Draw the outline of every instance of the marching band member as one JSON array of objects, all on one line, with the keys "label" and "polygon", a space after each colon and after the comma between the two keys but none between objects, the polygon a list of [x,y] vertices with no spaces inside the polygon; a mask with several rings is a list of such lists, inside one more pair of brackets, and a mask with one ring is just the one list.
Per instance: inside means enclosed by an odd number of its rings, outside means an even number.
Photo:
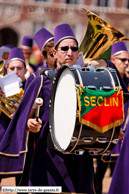
[{"label": "marching band member", "polygon": [[[110,194],[119,193],[117,194],[123,193],[127,193],[129,192],[128,181],[128,166],[127,161],[129,156],[128,155],[128,150],[127,152],[128,147],[128,143],[127,141],[129,130],[129,121],[128,116],[129,118],[129,111],[128,113],[129,107],[129,101],[127,101],[124,106],[125,119],[121,127],[121,128],[125,133],[120,135],[122,139],[123,137],[122,146],[120,150],[120,153],[117,160],[114,171],[111,183],[109,190],[109,194]],[[114,63],[115,65],[116,63],[116,68],[117,68],[127,87],[129,90],[129,79],[126,75],[126,68],[128,67],[129,63],[129,53],[127,48],[124,42],[118,42],[113,45],[112,52],[112,56],[111,58]],[[129,97],[128,98],[129,100]]]},{"label": "marching band member", "polygon": [[[35,119],[30,118],[27,123],[27,130],[34,132],[36,132],[40,130],[40,137],[36,143],[31,165],[29,181],[29,185],[39,185],[58,186],[62,186],[62,191],[65,192],[93,193],[93,162],[92,157],[87,151],[82,155],[68,155],[63,154],[58,151],[53,149],[49,149],[47,146],[47,140],[48,126],[49,114],[48,107],[50,95],[49,90],[50,92],[51,88],[47,80],[44,80],[43,89],[40,93],[40,95],[43,94],[44,105],[41,108],[41,120],[37,123]],[[70,66],[77,63],[76,62],[79,54],[78,43],[76,38],[70,26],[66,24],[63,24],[56,27],[54,31],[54,45],[55,49],[53,53],[57,61],[57,68],[60,68],[62,64],[66,64]],[[34,82],[37,82],[38,76],[32,83],[29,88],[31,87]],[[41,131],[40,129],[41,123],[44,125]],[[34,173],[38,179],[34,177]],[[38,151],[40,146],[40,151]],[[31,116],[33,109],[30,115]]]},{"label": "marching band member", "polygon": [[25,62],[25,58],[24,58],[22,50],[20,48],[14,47],[10,52],[9,56],[8,63],[7,73],[11,73],[9,72],[14,71],[18,76],[19,77],[21,78],[22,82],[22,88],[24,89],[25,84],[26,82],[25,75],[27,71]]},{"label": "marching band member", "polygon": [[46,68],[46,63],[43,58],[41,52],[36,44],[33,48],[33,54],[36,66],[37,66],[37,70],[39,70],[43,68],[45,66]]},{"label": "marching band member", "polygon": [[[72,192],[93,194],[93,182],[94,176],[93,159],[87,150],[81,155],[67,154],[63,154],[58,151],[54,149],[50,149],[47,145],[47,137],[49,130],[49,103],[51,88],[51,81],[44,75],[42,75],[37,77],[31,82],[26,91],[22,101],[18,108],[16,113],[13,118],[8,128],[8,135],[4,138],[2,143],[3,145],[0,150],[0,160],[4,159],[3,158],[1,153],[6,153],[14,155],[20,156],[27,151],[26,148],[26,142],[27,132],[25,131],[30,131],[34,133],[40,133],[36,142],[34,152],[32,157],[30,170],[29,175],[29,186],[62,186],[62,192]],[[54,43],[55,49],[53,53],[57,63],[57,70],[64,64],[71,66],[75,64],[79,55],[78,43],[76,38],[71,28],[68,24],[63,24],[56,27],[54,31]],[[33,106],[34,102],[37,97],[41,97],[44,102],[40,109],[39,117],[38,122],[33,117],[35,110]],[[24,160],[19,160],[17,166],[17,170],[23,170]],[[16,141],[11,141],[10,135]],[[12,146],[15,149],[11,150]],[[7,143],[6,138],[8,138],[8,142]],[[16,142],[18,142],[16,147]],[[120,84],[124,85],[123,83]],[[20,134],[20,136],[17,135]]]},{"label": "marching band member", "polygon": [[29,35],[25,35],[22,40],[21,43],[21,48],[23,52],[24,57],[26,62],[27,70],[28,70],[26,74],[26,80],[29,76],[29,75],[37,70],[37,66],[32,64],[29,62],[32,52],[33,38],[33,36]]},{"label": "marching band member", "polygon": [[[49,129],[49,103],[51,88],[51,82],[44,74],[35,78],[28,87],[26,91],[22,101],[17,110],[17,114],[15,114],[11,123],[7,131],[13,132],[13,137],[15,137],[15,141],[21,142],[17,146],[15,150],[13,150],[13,154],[17,154],[21,155],[25,149],[26,130],[34,133],[38,132],[39,136],[36,142],[31,164],[29,180],[29,185],[38,186],[62,186],[62,192],[76,192],[93,194],[93,178],[94,172],[92,155],[91,157],[87,150],[83,155],[68,155],[63,154],[58,151],[47,147],[47,136]],[[66,24],[62,24],[55,28],[55,43],[54,41],[55,48],[54,55],[57,61],[57,67],[60,68],[63,62],[64,64],[71,65],[75,64],[79,53],[77,40],[70,26]],[[44,102],[40,109],[40,118],[37,123],[36,119],[33,119],[32,116],[35,111],[32,107],[35,100],[37,96],[42,97]],[[12,147],[14,142],[11,141],[7,143],[9,144],[8,150]],[[22,162],[19,162],[19,170],[23,166]],[[68,48],[68,50],[64,52],[63,50],[64,46]],[[20,131],[21,137],[16,136]],[[3,156],[1,154],[0,158]],[[17,119],[17,123],[15,122]]]},{"label": "marching band member", "polygon": [[[44,28],[41,29],[35,34],[34,39],[38,46],[41,52],[43,60],[44,60],[45,63],[46,61],[46,65],[42,64],[44,65],[40,68],[43,69],[50,68],[55,69],[56,65],[56,61],[52,52],[54,48],[54,35],[49,32],[49,31]],[[39,71],[37,69],[37,71],[31,74],[27,80],[25,88],[25,92],[28,86],[32,81],[33,79],[39,75]]]},{"label": "marching band member", "polygon": [[[20,48],[14,47],[10,52],[8,62],[8,66],[7,73],[11,73],[9,72],[13,71],[21,78],[22,82],[22,88],[24,89],[26,78],[25,80],[25,75],[27,71],[25,61],[22,50]],[[15,172],[15,171],[11,173],[10,169],[8,172],[8,163],[12,161],[10,160],[12,159],[8,160],[8,156],[7,158],[5,154],[4,156],[5,159],[3,163],[0,159],[0,164],[1,168],[0,173],[1,178],[3,177],[14,176],[13,173],[16,177],[16,184],[18,185],[19,180],[20,182],[21,175],[19,176],[15,174],[17,174],[22,173],[20,172]],[[8,127],[11,120],[10,118],[6,116],[3,112],[1,112],[0,119],[0,146],[1,148],[1,143],[4,136],[6,136],[6,131]],[[15,168],[15,163],[17,160],[17,158],[16,157],[14,164],[13,164]],[[2,94],[2,93],[0,94],[1,96]]]},{"label": "marching band member", "polygon": [[[113,44],[111,52],[111,62],[114,64],[118,71],[125,83],[128,89],[129,83],[129,78],[126,77],[126,69],[129,63],[129,53],[127,48],[124,42],[120,41],[118,42]],[[107,167],[110,161],[111,175],[112,175],[116,162],[118,155],[119,155],[122,144],[123,132],[120,132],[121,139],[114,148],[111,153],[111,155],[108,163],[107,158],[105,162],[104,162],[100,159],[102,158],[97,158],[97,162],[96,175],[97,180],[99,184],[99,188],[96,190],[96,194],[102,194],[102,181],[104,177],[104,175],[107,169]],[[128,100],[124,105],[124,113],[125,119],[122,125],[121,124],[121,129],[122,131],[124,127],[125,129],[125,124],[127,116],[128,110]]]},{"label": "marching band member", "polygon": [[[53,68],[54,70],[55,60],[54,56],[52,52],[54,47],[54,38],[53,34],[52,34],[44,28],[42,28],[35,34],[34,38],[40,50],[39,50],[42,57],[42,60],[43,58],[46,65],[42,64],[44,65],[40,66],[42,68],[40,69]],[[37,133],[35,133],[29,132],[28,149],[27,155],[26,157],[26,161],[22,178],[20,185],[25,186],[29,185],[28,184],[28,178],[30,166],[32,155],[35,143],[37,139],[39,134]],[[25,93],[29,85],[33,80],[35,78],[38,76],[39,76],[39,70],[36,71],[30,75],[26,81],[24,92],[25,90]]]}]

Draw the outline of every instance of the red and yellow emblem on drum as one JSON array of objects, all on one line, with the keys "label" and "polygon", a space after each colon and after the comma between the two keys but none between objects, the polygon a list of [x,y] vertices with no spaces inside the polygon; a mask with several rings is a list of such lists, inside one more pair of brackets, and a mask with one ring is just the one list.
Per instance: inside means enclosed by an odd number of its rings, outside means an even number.
[{"label": "red and yellow emblem on drum", "polygon": [[104,132],[109,130],[114,127],[118,126],[122,124],[124,120],[124,115],[123,96],[123,92],[120,87],[117,87],[113,90],[99,90],[87,89],[82,86],[81,86],[77,87],[78,104],[79,108],[79,122],[88,126],[98,131],[99,132],[104,133]]}]

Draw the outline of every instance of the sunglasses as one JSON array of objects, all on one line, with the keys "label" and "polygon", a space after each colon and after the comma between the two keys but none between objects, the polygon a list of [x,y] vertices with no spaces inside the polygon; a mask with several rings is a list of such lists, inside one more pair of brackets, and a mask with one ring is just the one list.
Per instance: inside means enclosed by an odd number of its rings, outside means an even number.
[{"label": "sunglasses", "polygon": [[129,63],[129,59],[123,58],[117,58],[116,56],[116,59],[118,59],[122,61],[123,62],[128,61]]},{"label": "sunglasses", "polygon": [[70,47],[66,46],[61,46],[63,47],[58,47],[62,50],[61,51],[65,52],[69,50],[70,49],[74,52],[78,51],[78,47],[73,47],[75,46]]},{"label": "sunglasses", "polygon": [[50,53],[49,56],[54,57],[53,53]]}]

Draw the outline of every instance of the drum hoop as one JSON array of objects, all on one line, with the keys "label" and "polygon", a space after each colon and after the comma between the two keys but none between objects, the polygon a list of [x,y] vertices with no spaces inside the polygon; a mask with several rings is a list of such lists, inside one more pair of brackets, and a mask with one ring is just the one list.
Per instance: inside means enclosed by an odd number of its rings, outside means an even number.
[{"label": "drum hoop", "polygon": [[[83,124],[81,124],[80,127],[78,136],[75,144],[71,150],[69,151],[71,152],[75,149],[78,143],[82,130]],[[84,86],[83,85],[83,82],[81,77],[80,74],[80,73],[77,68],[75,68],[79,79],[80,85]]]},{"label": "drum hoop", "polygon": [[[55,99],[57,84],[58,86],[58,82],[60,78],[60,75],[61,77],[63,71],[68,68],[70,70],[72,70],[72,66],[71,68],[67,65],[63,65],[58,71],[55,76],[52,84],[52,88],[51,93],[49,107],[49,111],[51,112],[55,111],[53,110],[54,106],[54,99],[53,101],[53,105],[51,100],[52,98]],[[49,126],[49,129],[50,133],[54,146],[57,150],[62,152],[63,154],[63,150],[60,146],[57,140],[56,139],[54,132],[53,131],[55,130],[52,131],[51,127],[54,126],[53,122],[51,122],[52,120],[51,115],[50,113],[49,119],[49,123],[52,123],[52,126]],[[68,149],[64,150],[66,154],[66,150]],[[74,75],[73,76],[74,78]]]}]

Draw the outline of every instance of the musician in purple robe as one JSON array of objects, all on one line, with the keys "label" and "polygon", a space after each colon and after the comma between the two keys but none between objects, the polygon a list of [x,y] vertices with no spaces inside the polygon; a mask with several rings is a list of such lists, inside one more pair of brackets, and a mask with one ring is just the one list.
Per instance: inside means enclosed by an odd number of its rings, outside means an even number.
[{"label": "musician in purple robe", "polygon": [[[128,113],[129,106],[129,102],[127,101],[124,106],[125,118],[125,120],[121,127],[124,132],[124,136],[121,149],[120,148],[120,153],[117,160],[113,175],[111,183],[108,194],[112,194],[119,193],[117,194],[125,193],[129,193],[128,178],[128,168],[129,170],[128,162],[127,162],[129,157],[128,150],[128,146],[129,128],[129,111]],[[129,53],[126,47],[123,42],[119,42],[114,44],[112,57],[114,61],[117,61],[117,66],[116,66],[120,73],[122,77],[126,84],[127,88],[129,87],[129,79],[126,75],[126,68],[128,67],[129,63]],[[120,51],[120,47],[122,48]],[[128,95],[128,100],[129,100],[129,97]]]},{"label": "musician in purple robe", "polygon": [[26,76],[26,80],[29,76],[29,75],[37,70],[37,66],[33,64],[30,63],[30,59],[32,52],[33,40],[33,36],[29,35],[25,35],[22,39],[21,44],[21,49],[22,49],[26,64],[27,68],[28,72],[27,70]]},{"label": "musician in purple robe", "polygon": [[[7,73],[11,73],[9,72],[14,71],[18,76],[21,80],[22,86],[20,86],[24,89],[26,78],[25,80],[26,67],[25,61],[22,50],[20,48],[14,47],[10,52],[9,56],[8,63]],[[1,147],[2,140],[5,135],[6,135],[6,131],[8,127],[11,120],[9,117],[7,117],[5,113],[1,112],[0,113],[0,145]],[[8,171],[8,167],[6,166],[5,165],[9,162],[7,157],[5,156],[4,155],[5,159],[4,162],[6,163],[4,164],[5,168],[3,167],[2,171],[0,171],[0,177],[2,178],[10,176],[10,173],[12,177],[15,172],[11,173]],[[22,177],[20,176],[16,176],[16,184],[18,184],[19,180]],[[2,161],[0,159],[0,165],[2,165]],[[15,174],[19,174],[18,172]],[[3,93],[0,94],[1,96]],[[21,172],[20,173],[21,175]]]},{"label": "musician in purple robe", "polygon": [[[120,139],[120,140],[114,148],[110,154],[110,157],[102,157],[102,161],[101,158],[97,158],[97,161],[96,176],[99,186],[99,187],[96,191],[97,194],[101,194],[102,192],[102,182],[106,171],[109,163],[110,161],[111,173],[112,176],[113,172],[113,171],[118,157],[122,146],[122,142],[123,136],[124,135],[123,131],[125,131],[126,127],[127,118],[128,114],[128,110],[129,102],[127,101],[124,105],[124,121],[121,126]],[[129,82],[129,78],[127,77],[126,76],[126,68],[128,67],[129,61],[129,53],[127,48],[124,42],[120,41],[118,42],[113,44],[111,52],[111,61],[115,66],[120,74],[121,77],[124,81],[127,88],[128,90]],[[113,65],[108,65],[114,68]]]},{"label": "musician in purple robe", "polygon": [[[52,52],[54,48],[54,35],[44,28],[41,29],[35,34],[34,39],[37,44],[39,49],[40,49],[42,57],[46,65],[43,64],[40,68],[43,69],[50,68],[55,69],[56,67],[56,61]],[[41,70],[36,69],[38,70],[37,71],[31,74],[27,80],[25,87],[25,92],[28,86],[32,81],[34,78],[40,75]]]},{"label": "musician in purple robe", "polygon": [[[40,50],[39,51],[43,58],[46,65],[45,67],[44,64],[41,67],[40,65],[41,70],[38,69],[27,78],[24,91],[25,93],[27,89],[30,84],[33,80],[35,78],[40,75],[40,73],[42,69],[50,68],[55,69],[55,60],[54,56],[52,52],[54,47],[54,35],[49,32],[49,31],[44,28],[42,28],[35,34],[34,39],[36,42]],[[26,162],[24,167],[24,171],[22,177],[22,179],[20,183],[20,186],[27,186],[28,184],[28,178],[30,166],[32,156],[34,148],[34,146],[36,142],[38,137],[38,133],[35,133],[29,132],[28,147],[28,151],[26,157]]]},{"label": "musician in purple robe", "polygon": [[[86,151],[81,155],[67,154],[63,154],[58,151],[54,149],[49,148],[48,143],[49,121],[49,103],[51,88],[51,83],[49,79],[44,74],[35,78],[28,87],[26,91],[22,101],[18,108],[16,113],[8,128],[8,132],[4,138],[1,145],[0,150],[0,160],[4,161],[3,155],[6,153],[6,155],[11,153],[12,158],[17,155],[20,159],[15,166],[15,170],[23,170],[23,166],[24,162],[23,158],[20,158],[22,154],[27,152],[26,142],[27,136],[26,131],[30,131],[34,133],[38,133],[38,138],[35,145],[34,153],[32,158],[30,171],[29,176],[29,185],[34,186],[61,186],[63,192],[72,192],[93,194],[93,182],[94,176],[93,159],[91,155]],[[77,40],[70,26],[66,24],[63,24],[56,27],[54,31],[54,41],[55,49],[53,53],[57,61],[57,68],[60,68],[64,64],[71,66],[76,63],[79,53]],[[40,109],[39,117],[38,122],[32,117],[35,111],[34,102],[37,97],[42,97],[44,102]],[[122,80],[120,80],[122,86],[126,91],[126,89]],[[2,166],[0,164],[0,170],[2,170]],[[14,141],[11,141],[11,137]]]}]

